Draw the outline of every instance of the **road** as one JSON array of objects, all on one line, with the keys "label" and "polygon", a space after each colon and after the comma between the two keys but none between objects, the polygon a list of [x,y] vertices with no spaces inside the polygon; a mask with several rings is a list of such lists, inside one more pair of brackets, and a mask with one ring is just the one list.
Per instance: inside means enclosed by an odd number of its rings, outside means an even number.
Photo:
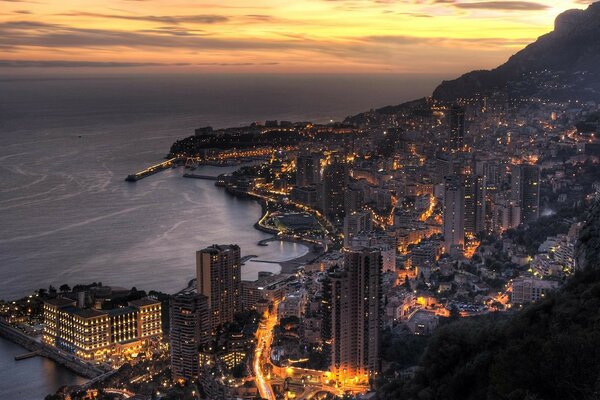
[{"label": "road", "polygon": [[255,380],[259,393],[261,397],[270,400],[275,400],[275,396],[270,384],[265,377],[262,367],[270,358],[270,351],[273,338],[273,330],[277,322],[277,303],[275,303],[272,311],[265,322],[260,324],[256,334],[257,342],[255,353],[253,369],[254,369]]}]

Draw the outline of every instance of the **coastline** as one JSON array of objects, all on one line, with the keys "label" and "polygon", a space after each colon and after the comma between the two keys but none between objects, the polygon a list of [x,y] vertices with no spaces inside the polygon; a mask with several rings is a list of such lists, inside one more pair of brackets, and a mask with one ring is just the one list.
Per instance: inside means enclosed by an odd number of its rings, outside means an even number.
[{"label": "coastline", "polygon": [[[277,262],[281,267],[280,274],[294,274],[301,265],[306,264],[320,256],[324,253],[323,248],[318,249],[317,245],[309,241],[297,238],[292,238],[285,236],[278,236],[279,232],[276,230],[265,227],[259,223],[262,219],[267,211],[266,201],[261,198],[246,194],[250,198],[259,202],[262,212],[258,221],[254,223],[254,228],[260,231],[274,235],[272,238],[267,239],[260,241],[263,243],[274,241],[283,241],[293,243],[299,243],[304,245],[308,248],[308,252],[301,256],[288,260]],[[228,192],[228,193],[235,196],[235,194]]]}]

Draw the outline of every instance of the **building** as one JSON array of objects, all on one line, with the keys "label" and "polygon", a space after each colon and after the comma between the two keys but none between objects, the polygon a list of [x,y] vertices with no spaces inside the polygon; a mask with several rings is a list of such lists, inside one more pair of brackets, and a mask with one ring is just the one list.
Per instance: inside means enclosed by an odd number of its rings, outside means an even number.
[{"label": "building", "polygon": [[45,300],[43,310],[45,326],[43,333],[43,339],[45,343],[74,355],[84,360],[95,361],[104,361],[110,357],[125,356],[136,353],[149,344],[162,338],[161,302],[150,299],[146,299],[130,302],[128,306],[109,310],[102,310],[91,308],[84,308],[83,302],[59,297],[59,298]]},{"label": "building", "polygon": [[290,198],[295,201],[310,207],[315,207],[318,203],[318,194],[317,189],[313,186],[308,187],[295,187],[291,189]]},{"label": "building", "polygon": [[324,170],[321,188],[321,200],[322,204],[321,208],[326,217],[333,221],[339,221],[343,218],[345,209],[345,191],[349,176],[347,165],[338,159],[334,159],[332,163],[325,168]]},{"label": "building", "polygon": [[454,175],[446,178],[445,183],[443,217],[443,232],[446,252],[451,253],[455,247],[462,249],[464,245],[465,233],[465,192],[461,176]]},{"label": "building", "polygon": [[397,255],[396,238],[392,236],[390,236],[383,232],[369,232],[365,231],[353,237],[348,247],[365,247],[374,248],[380,251],[382,259],[382,272],[396,271],[396,259]]},{"label": "building", "polygon": [[464,179],[465,201],[465,215],[464,224],[465,234],[469,237],[474,237],[479,233],[486,230],[486,186],[484,176],[480,175],[466,175]]},{"label": "building", "polygon": [[296,185],[300,187],[306,187],[320,183],[320,171],[321,155],[318,153],[301,152],[297,157],[296,164]]},{"label": "building", "polygon": [[193,289],[178,293],[171,298],[170,307],[170,336],[171,368],[173,380],[186,380],[198,378],[200,368],[199,351],[201,346],[207,345],[210,340],[210,315],[207,297],[196,293]]},{"label": "building", "polygon": [[533,278],[517,278],[512,283],[512,287],[511,302],[514,304],[525,304],[537,301],[551,291],[556,289],[559,285],[559,283],[555,281],[544,280]]},{"label": "building", "polygon": [[463,148],[464,144],[465,130],[465,112],[464,108],[458,105],[453,105],[449,112],[450,145],[449,143],[450,150],[455,151],[459,151]]},{"label": "building", "polygon": [[240,246],[233,245],[213,245],[197,252],[196,257],[197,287],[197,293],[207,297],[211,318],[211,330],[213,334],[219,326],[234,320],[234,314],[241,311],[241,269]]},{"label": "building", "polygon": [[279,274],[275,275],[271,274],[264,274],[259,272],[259,278],[255,281],[242,281],[242,304],[244,310],[248,310],[257,309],[257,305],[265,300],[268,303],[280,302],[285,296],[287,292],[287,286],[291,281],[295,279],[295,276],[290,274]]},{"label": "building", "polygon": [[501,233],[509,229],[515,228],[519,226],[521,219],[521,209],[517,201],[509,199],[506,193],[499,193],[494,196],[494,200],[492,206],[492,217],[491,230],[497,233]]},{"label": "building", "polygon": [[418,309],[410,315],[407,321],[406,320],[406,325],[413,335],[431,335],[439,323],[439,318],[434,312],[422,309]]},{"label": "building", "polygon": [[380,369],[380,342],[379,338],[382,319],[381,290],[381,255],[378,250],[369,248],[353,248],[344,250],[344,269],[329,273],[331,300],[330,323],[328,328],[331,332],[331,370],[342,383],[354,379],[363,382],[367,382],[377,374]]},{"label": "building", "polygon": [[354,212],[344,217],[344,224],[343,228],[344,240],[344,246],[349,247],[353,237],[357,235],[362,232],[370,232],[372,229],[372,222],[371,213],[367,211],[362,211],[360,212]]},{"label": "building", "polygon": [[511,165],[511,199],[515,201],[519,205],[521,212],[520,223],[528,223],[534,221],[539,218],[540,184],[540,171],[538,166],[534,165],[521,164],[521,165]]}]

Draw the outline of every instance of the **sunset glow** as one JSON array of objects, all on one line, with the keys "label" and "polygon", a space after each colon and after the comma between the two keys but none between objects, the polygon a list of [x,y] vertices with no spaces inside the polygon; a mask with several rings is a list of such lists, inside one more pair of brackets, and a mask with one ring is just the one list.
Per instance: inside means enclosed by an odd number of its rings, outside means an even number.
[{"label": "sunset glow", "polygon": [[523,46],[552,29],[555,16],[566,9],[584,7],[591,1],[563,0],[528,1],[420,0],[320,0],[294,1],[268,0],[233,0],[210,3],[190,0],[116,0],[97,2],[85,2],[77,0],[52,1],[0,0],[0,44],[3,54],[0,65],[4,71],[32,71],[67,68],[170,70],[208,72],[329,72],[458,73],[475,68],[487,68],[497,65]]}]

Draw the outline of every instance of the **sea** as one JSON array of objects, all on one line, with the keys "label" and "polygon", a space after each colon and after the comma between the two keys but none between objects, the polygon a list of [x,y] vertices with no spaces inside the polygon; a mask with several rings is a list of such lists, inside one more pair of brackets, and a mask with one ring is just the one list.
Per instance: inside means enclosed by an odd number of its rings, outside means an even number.
[{"label": "sea", "polygon": [[[441,80],[441,76],[371,75],[269,75],[261,74],[56,76],[4,76],[0,75],[0,299],[12,300],[53,285],[101,282],[105,285],[173,293],[183,288],[195,274],[195,251],[211,244],[239,243],[243,255],[257,255],[261,260],[282,261],[299,257],[309,250],[298,243],[272,242],[267,246],[258,246],[257,242],[269,236],[252,228],[262,212],[258,203],[229,196],[211,181],[182,178],[182,168],[169,169],[134,183],[123,181],[127,175],[162,161],[174,140],[190,136],[199,126],[230,127],[268,120],[328,122],[371,109],[429,95]],[[24,350],[0,338],[0,399],[38,400],[63,385],[82,383],[81,378],[45,359],[14,360],[14,356]],[[280,272],[279,264],[247,262],[242,271],[243,279],[256,279],[259,271]],[[214,176],[236,168],[204,166],[195,172]]]}]

